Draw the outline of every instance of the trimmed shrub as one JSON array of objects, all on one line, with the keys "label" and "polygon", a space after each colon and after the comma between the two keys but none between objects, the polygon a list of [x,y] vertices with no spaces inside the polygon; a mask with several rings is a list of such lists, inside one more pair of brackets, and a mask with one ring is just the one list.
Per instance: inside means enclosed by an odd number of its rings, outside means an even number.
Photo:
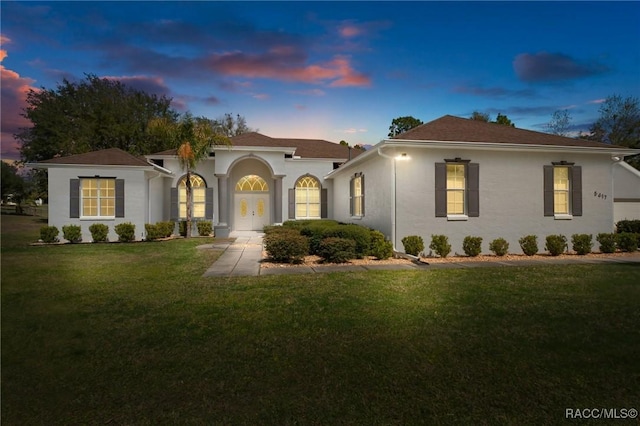
[{"label": "trimmed shrub", "polygon": [[538,251],[537,235],[529,235],[519,239],[519,243],[521,248],[525,255],[530,256],[534,256]]},{"label": "trimmed shrub", "polygon": [[614,253],[616,250],[616,234],[610,233],[599,233],[596,238],[599,244],[599,248],[600,252],[605,253]]},{"label": "trimmed shrub", "polygon": [[298,228],[297,226],[289,225],[296,222],[285,222],[282,227],[296,229],[300,229],[300,234],[308,238],[309,242],[309,250],[310,254],[318,255],[321,241],[328,236],[329,230],[340,225],[334,221],[308,221],[299,221],[302,222],[306,222],[307,224]]},{"label": "trimmed shrub", "polygon": [[622,220],[616,223],[616,233],[633,233],[640,234],[640,220]]},{"label": "trimmed shrub", "polygon": [[40,239],[45,243],[54,243],[58,241],[59,231],[57,227],[53,226],[42,226],[40,229]]},{"label": "trimmed shrub", "polygon": [[202,222],[197,222],[197,227],[199,236],[210,236],[212,232],[212,226],[211,222],[207,221],[200,221]]},{"label": "trimmed shrub", "polygon": [[350,239],[335,237],[330,237],[322,240],[320,244],[319,254],[325,262],[334,263],[344,263],[356,257],[356,242]]},{"label": "trimmed shrub", "polygon": [[72,243],[77,243],[82,241],[81,227],[76,225],[67,225],[62,227],[64,240],[65,239]]},{"label": "trimmed shrub", "polygon": [[478,256],[481,252],[482,237],[466,236],[463,241],[463,249],[466,255],[472,257]]},{"label": "trimmed shrub", "polygon": [[92,241],[95,243],[100,242],[104,242],[108,241],[108,226],[104,224],[100,223],[94,223],[88,228],[92,236]]},{"label": "trimmed shrub", "polygon": [[444,235],[432,235],[432,240],[429,247],[432,250],[438,255],[443,258],[446,258],[451,251],[451,246],[448,241],[448,237]]},{"label": "trimmed shrub", "polygon": [[146,241],[152,241],[157,239],[161,237],[159,224],[147,224],[149,223],[145,224]]},{"label": "trimmed shrub", "polygon": [[592,234],[573,234],[571,238],[572,242],[572,250],[574,251],[579,255],[585,255],[590,253],[593,245],[592,238]]},{"label": "trimmed shrub", "polygon": [[489,243],[489,249],[493,252],[498,256],[503,256],[507,254],[509,248],[509,244],[505,239],[501,238],[498,238]]},{"label": "trimmed shrub", "polygon": [[391,242],[386,240],[384,236],[381,232],[373,229],[370,233],[371,242],[369,254],[373,256],[380,260],[388,259],[393,256],[393,246]]},{"label": "trimmed shrub", "polygon": [[309,243],[307,238],[303,236],[296,229],[282,227],[278,230],[273,230],[264,237],[265,248],[270,258],[276,262],[297,263],[301,263],[306,255],[309,253]]},{"label": "trimmed shrub", "polygon": [[369,229],[359,225],[353,224],[340,224],[336,226],[329,226],[323,234],[324,238],[334,237],[353,240],[355,243],[355,252],[356,258],[362,258],[369,253],[371,242],[371,233]]},{"label": "trimmed shrub", "polygon": [[163,238],[167,238],[171,236],[173,233],[175,225],[175,223],[171,221],[166,221],[168,222],[157,222],[156,224],[157,230],[158,228],[159,237]]},{"label": "trimmed shrub", "polygon": [[619,250],[626,252],[635,252],[638,248],[638,238],[636,234],[627,232],[624,232],[616,234],[616,245]]},{"label": "trimmed shrub", "polygon": [[328,219],[309,219],[305,220],[290,220],[283,222],[282,226],[294,229],[301,230],[306,227],[311,226],[316,226],[325,227],[334,226],[340,224],[337,221]]},{"label": "trimmed shrub", "polygon": [[567,238],[563,235],[550,235],[546,237],[545,249],[553,256],[558,256],[564,252],[568,249]]},{"label": "trimmed shrub", "polygon": [[417,256],[425,249],[423,238],[420,236],[413,235],[404,237],[401,241],[403,245],[406,254]]},{"label": "trimmed shrub", "polygon": [[118,242],[130,242],[135,240],[135,225],[129,222],[125,222],[117,225],[113,228],[118,236]]}]

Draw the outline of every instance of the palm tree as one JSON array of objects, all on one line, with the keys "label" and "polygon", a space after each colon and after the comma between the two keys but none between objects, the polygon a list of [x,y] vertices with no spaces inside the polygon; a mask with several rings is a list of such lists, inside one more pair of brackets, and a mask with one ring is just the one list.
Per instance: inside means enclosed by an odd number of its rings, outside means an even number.
[{"label": "palm tree", "polygon": [[192,197],[191,174],[198,162],[207,157],[211,145],[229,145],[230,141],[227,137],[216,132],[214,122],[204,117],[193,117],[190,113],[186,113],[176,121],[171,121],[165,118],[156,118],[150,122],[148,128],[151,133],[161,137],[165,137],[172,141],[177,148],[177,155],[181,165],[186,171],[186,238],[191,237],[192,214],[191,201]]}]

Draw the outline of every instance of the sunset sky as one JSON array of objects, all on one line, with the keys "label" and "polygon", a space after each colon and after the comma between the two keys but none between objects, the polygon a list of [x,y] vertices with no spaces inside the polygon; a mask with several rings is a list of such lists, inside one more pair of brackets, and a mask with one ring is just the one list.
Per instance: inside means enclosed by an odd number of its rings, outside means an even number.
[{"label": "sunset sky", "polygon": [[341,139],[353,144],[375,144],[386,137],[392,118],[409,114],[426,122],[447,114],[468,118],[475,109],[495,116],[499,112],[507,115],[518,127],[541,131],[556,109],[570,109],[575,131],[586,130],[597,117],[601,101],[611,94],[640,97],[640,2],[167,2],[1,2],[2,117],[2,158],[11,159],[20,157],[12,134],[29,123],[19,115],[29,88],[53,88],[64,78],[77,82],[87,73],[118,79],[139,89],[172,97],[174,108],[215,119],[228,112],[245,116],[248,125],[271,137]]}]

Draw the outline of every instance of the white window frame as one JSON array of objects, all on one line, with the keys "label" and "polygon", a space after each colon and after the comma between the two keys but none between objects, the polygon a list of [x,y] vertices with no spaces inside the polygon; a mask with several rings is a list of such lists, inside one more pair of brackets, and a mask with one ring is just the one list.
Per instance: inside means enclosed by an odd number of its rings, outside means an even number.
[{"label": "white window frame", "polygon": [[[568,220],[573,218],[572,211],[572,206],[571,202],[572,200],[571,193],[572,195],[571,167],[563,165],[553,166],[553,178],[554,198],[553,202],[554,214],[554,218],[560,220]],[[557,189],[558,184],[557,181],[556,172],[561,169],[566,170],[566,188]],[[556,195],[563,195],[566,199],[566,205],[567,207],[566,212],[562,212],[558,211],[558,205],[556,201]]]},{"label": "white window frame", "polygon": [[[307,175],[300,178],[296,183],[294,188],[295,194],[295,219],[321,219],[322,211],[321,196],[322,198],[322,189],[318,179],[309,175]],[[310,202],[310,191],[317,192],[317,202]],[[317,205],[317,209],[318,213],[317,216],[311,216],[310,213],[312,205]],[[307,215],[298,215],[298,206],[303,205]],[[316,186],[310,186],[308,185],[313,182]],[[305,182],[307,186],[302,186]]]},{"label": "white window frame", "polygon": [[[80,219],[115,219],[116,209],[116,178],[92,177],[80,178]],[[85,215],[85,200],[96,200],[96,215]],[[85,186],[90,182],[88,181],[96,181],[96,197],[85,195],[85,190],[91,190]],[[111,207],[113,214],[102,215],[103,201],[107,201],[110,200],[112,205]],[[101,183],[105,182],[112,182],[112,187],[110,188],[103,189]],[[112,195],[103,195],[102,190],[107,191],[112,191]]]},{"label": "white window frame", "polygon": [[[206,181],[199,175],[191,172],[190,177],[192,188],[191,193],[192,197],[191,202],[192,219],[204,219],[206,216],[206,187],[207,189]],[[177,185],[178,193],[178,215],[180,219],[186,219],[186,207],[187,203],[186,188],[186,174],[180,178]],[[196,214],[196,208],[200,208],[202,211],[202,215],[200,216]],[[201,197],[201,201],[200,198],[196,200],[197,197]]]},{"label": "white window frame", "polygon": [[[467,194],[468,188],[467,163],[453,162],[447,162],[445,169],[446,189],[447,197],[446,202],[447,220],[452,221],[461,221],[468,220],[468,215],[467,211],[468,207]],[[455,188],[449,186],[449,173],[450,167],[462,167],[462,188],[455,187]],[[462,212],[454,212],[450,211],[449,206],[450,206],[449,195],[455,193],[462,193]]]},{"label": "white window frame", "polygon": [[364,175],[361,173],[357,173],[351,180],[351,190],[352,194],[351,205],[351,218],[360,218],[364,217],[364,192],[362,187],[362,183]]}]

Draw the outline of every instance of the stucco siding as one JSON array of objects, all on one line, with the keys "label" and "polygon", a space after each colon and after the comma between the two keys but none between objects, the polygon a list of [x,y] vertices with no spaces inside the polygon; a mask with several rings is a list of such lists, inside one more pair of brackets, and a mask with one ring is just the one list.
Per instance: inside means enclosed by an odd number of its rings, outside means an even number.
[{"label": "stucco siding", "polygon": [[616,163],[613,169],[614,191],[614,220],[616,223],[621,220],[640,220],[640,172],[625,163]]},{"label": "stucco siding", "polygon": [[[411,158],[408,162],[400,163],[397,171],[398,187],[397,192],[398,208],[396,246],[402,250],[401,238],[408,235],[419,235],[424,238],[427,253],[432,234],[445,234],[452,246],[452,253],[463,253],[462,243],[465,236],[479,236],[483,238],[482,251],[489,254],[489,244],[494,238],[503,237],[509,242],[511,253],[522,253],[518,241],[520,237],[531,234],[537,235],[540,250],[544,251],[544,239],[551,234],[563,234],[569,239],[573,233],[596,234],[600,232],[611,232],[613,220],[613,202],[611,180],[611,163],[605,155],[535,153],[438,149],[428,150],[407,150]],[[480,215],[460,221],[449,220],[445,217],[435,217],[435,163],[458,157],[479,164],[479,181]],[[543,166],[562,160],[582,166],[583,215],[567,220],[558,220],[553,217],[545,217],[543,209]]]},{"label": "stucco siding", "polygon": [[[144,170],[131,168],[123,168],[92,166],[91,168],[83,167],[50,168],[48,172],[49,200],[49,225],[57,227],[60,231],[60,237],[62,241],[62,227],[66,225],[77,225],[81,227],[83,241],[88,242],[93,241],[89,229],[93,223],[103,223],[109,227],[108,237],[110,241],[117,241],[117,236],[114,227],[121,223],[130,222],[135,225],[136,239],[141,239],[144,235],[146,219],[147,203],[147,181]],[[96,175],[124,180],[124,196],[125,204],[124,209],[125,217],[110,219],[87,219],[70,217],[70,179]]]},{"label": "stucco siding", "polygon": [[[391,159],[376,156],[366,161],[354,165],[332,179],[334,183],[334,193],[332,198],[334,213],[333,217],[339,221],[358,224],[378,230],[384,234],[387,239],[391,239],[392,231],[392,211],[393,207],[392,190],[393,179]],[[362,173],[365,180],[365,195],[364,199],[365,213],[363,217],[359,218],[350,216],[350,182],[355,173]],[[403,208],[399,204],[398,209]]]}]

